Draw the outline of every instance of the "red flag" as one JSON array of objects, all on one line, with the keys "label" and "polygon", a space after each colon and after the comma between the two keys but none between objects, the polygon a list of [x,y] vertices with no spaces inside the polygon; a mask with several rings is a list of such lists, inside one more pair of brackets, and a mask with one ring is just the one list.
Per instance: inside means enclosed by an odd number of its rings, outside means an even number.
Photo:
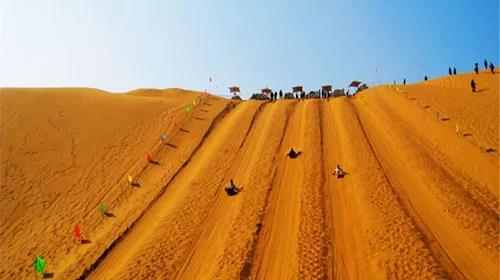
[{"label": "red flag", "polygon": [[149,152],[147,155],[147,159],[149,162],[153,162],[153,158],[151,154]]},{"label": "red flag", "polygon": [[74,234],[75,238],[80,239],[81,237],[81,229],[79,225],[76,225],[74,229]]}]

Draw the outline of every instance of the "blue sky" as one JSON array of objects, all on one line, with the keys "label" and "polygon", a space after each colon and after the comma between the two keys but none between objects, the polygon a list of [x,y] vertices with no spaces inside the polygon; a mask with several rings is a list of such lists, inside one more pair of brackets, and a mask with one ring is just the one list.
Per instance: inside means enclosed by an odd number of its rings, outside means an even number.
[{"label": "blue sky", "polygon": [[499,5],[497,0],[481,1],[361,1],[357,0],[333,1],[298,1],[258,0],[248,1],[196,0],[162,1],[90,0],[78,1],[0,0],[0,86],[87,86],[118,92],[144,87],[160,88],[179,87],[202,90],[210,89],[209,76],[213,79],[211,89],[219,94],[227,94],[227,87],[234,84],[240,86],[244,97],[264,87],[288,90],[294,85],[303,85],[306,90],[316,90],[323,84],[332,84],[335,89],[345,87],[353,79],[365,81],[370,85],[406,78],[410,82],[421,80],[426,75],[433,77],[447,74],[448,66],[456,66],[458,71],[471,71],[475,61],[481,64],[484,58],[499,64]]}]

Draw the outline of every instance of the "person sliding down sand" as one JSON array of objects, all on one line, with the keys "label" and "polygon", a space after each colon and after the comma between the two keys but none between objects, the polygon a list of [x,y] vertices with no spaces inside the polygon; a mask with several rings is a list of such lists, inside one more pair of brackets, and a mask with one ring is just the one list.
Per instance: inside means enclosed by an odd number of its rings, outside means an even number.
[{"label": "person sliding down sand", "polygon": [[296,158],[301,154],[300,150],[299,152],[295,152],[293,148],[291,148],[288,154],[286,155],[292,159]]},{"label": "person sliding down sand", "polygon": [[343,177],[345,173],[344,172],[341,168],[339,164],[338,163],[333,173],[333,175],[335,175],[338,177],[336,178],[341,178]]},{"label": "person sliding down sand", "polygon": [[232,179],[231,180],[230,178],[230,182],[229,186],[225,188],[226,193],[230,196],[232,196],[237,194],[242,190],[238,188],[234,185],[234,183]]}]

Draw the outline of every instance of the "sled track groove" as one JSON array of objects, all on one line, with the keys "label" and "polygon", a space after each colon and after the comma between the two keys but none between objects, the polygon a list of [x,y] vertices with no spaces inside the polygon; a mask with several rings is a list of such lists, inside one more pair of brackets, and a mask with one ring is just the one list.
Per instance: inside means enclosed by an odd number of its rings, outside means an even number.
[{"label": "sled track groove", "polygon": [[[252,130],[256,129],[256,123],[262,113],[264,109],[268,104],[262,101],[253,115],[243,138],[238,148],[234,153],[233,162],[238,162],[238,165],[229,167],[225,171],[224,177],[233,172],[230,170],[236,169],[236,171],[241,164],[241,159],[244,154],[243,148],[248,141],[250,135]],[[172,275],[172,279],[176,279],[179,278],[184,266],[189,263],[194,253],[199,241],[201,236],[206,228],[206,223],[203,223],[198,226],[196,230],[193,234],[193,238],[190,243],[189,248],[185,251],[187,252],[182,258],[179,262],[179,266],[175,270]],[[224,194],[222,190],[218,190],[218,191],[214,193],[214,200],[209,206],[210,210],[203,220],[207,221],[214,215],[213,212],[218,206]]]},{"label": "sled track groove", "polygon": [[[275,182],[278,170],[276,162],[276,159],[279,153],[275,153],[277,154],[273,158],[274,166],[273,171],[273,175],[271,180],[271,184],[267,192],[266,197],[266,201],[262,212],[259,216],[259,222],[257,223],[253,241],[249,251],[246,257],[244,265],[241,270],[239,274],[240,279],[249,279],[251,275],[252,270],[254,266],[255,257],[257,246],[259,243],[261,236],[261,230],[265,220],[265,216],[268,210],[269,203]],[[287,114],[283,131],[281,135],[280,141],[278,145],[278,152],[283,148],[283,139],[285,138],[285,134],[288,129],[290,125],[290,116],[291,115]],[[295,109],[296,104],[294,104],[292,111]]]},{"label": "sled track groove", "polygon": [[[249,279],[251,275],[252,268],[254,264],[256,249],[260,239],[261,235],[260,235],[265,215],[268,211],[268,207],[276,176],[277,172],[276,164],[274,164],[273,173],[270,186],[266,194],[264,209],[259,216],[255,231],[253,240],[245,260],[244,265],[241,270],[239,274],[240,279]],[[284,140],[286,130],[289,128],[289,124],[290,116],[287,114],[284,127],[285,127],[281,136],[280,141],[278,145],[278,151],[282,150],[283,138]],[[273,162],[276,163],[276,159],[279,154],[277,152],[273,158]]]},{"label": "sled track groove", "polygon": [[321,153],[322,157],[322,170],[323,170],[321,194],[323,198],[323,210],[325,224],[325,228],[328,233],[328,240],[327,238],[328,248],[326,258],[326,264],[328,264],[327,275],[329,279],[333,279],[337,271],[335,255],[334,238],[333,233],[335,229],[333,222],[333,209],[334,207],[331,202],[331,195],[327,188],[328,188],[327,182],[328,184],[327,176],[329,176],[329,172],[327,169],[325,154],[325,141],[324,133],[326,132],[325,125],[325,120],[324,116],[325,112],[325,106],[328,106],[328,101],[325,103],[323,102],[319,104],[320,124]]},{"label": "sled track groove", "polygon": [[[322,192],[324,183],[323,176],[323,158],[321,144],[321,117],[319,109],[319,100],[313,100],[313,102],[304,102],[303,119],[305,119],[304,137],[304,148],[309,147],[309,153],[304,153],[304,175],[300,200],[300,211],[298,239],[298,274],[299,278],[311,277],[315,279],[323,279],[327,274],[326,264],[328,249],[328,242],[327,235],[324,230],[325,226],[325,209],[322,197],[324,197]],[[317,162],[321,163],[319,167],[314,164]]]}]

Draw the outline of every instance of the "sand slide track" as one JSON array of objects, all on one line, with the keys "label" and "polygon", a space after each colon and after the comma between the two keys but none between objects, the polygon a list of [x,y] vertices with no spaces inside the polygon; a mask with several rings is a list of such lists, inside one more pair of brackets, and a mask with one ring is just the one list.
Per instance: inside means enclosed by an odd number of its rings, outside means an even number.
[{"label": "sand slide track", "polygon": [[302,183],[302,191],[300,205],[300,215],[298,245],[298,270],[298,277],[301,278],[311,277],[317,279],[326,278],[328,270],[327,266],[328,236],[328,232],[325,232],[325,207],[323,199],[324,195],[323,188],[323,176],[324,172],[323,167],[321,119],[322,118],[319,107],[321,100],[311,100],[304,103],[305,108],[302,117],[305,121],[303,125],[304,151],[303,157],[304,165],[304,175]]},{"label": "sand slide track", "polygon": [[285,109],[281,105],[267,104],[257,118],[233,163],[233,168],[228,172],[226,181],[233,178],[238,186],[243,187],[243,192],[233,197],[227,197],[225,193],[221,192],[214,208],[206,221],[195,245],[193,245],[189,254],[176,278],[181,279],[229,279],[238,278],[244,268],[246,259],[252,249],[252,244],[257,231],[260,218],[266,203],[273,171],[274,159],[277,155],[276,151],[284,130]]},{"label": "sand slide track", "polygon": [[329,104],[325,105],[325,137],[330,145],[324,146],[326,161],[325,169],[330,177],[336,163],[340,163],[349,174],[341,180],[327,180],[333,211],[333,246],[335,250],[334,260],[335,266],[343,269],[338,275],[334,270],[335,278],[399,278],[417,277],[438,278],[446,275],[432,256],[409,217],[402,209],[367,140],[352,108],[349,104],[349,99],[336,99]]},{"label": "sand slide track", "polygon": [[[374,155],[378,165],[382,168],[382,171],[386,181],[389,182],[392,191],[396,194],[396,198],[402,210],[411,220],[413,224],[421,234],[420,236],[425,245],[430,251],[435,260],[439,262],[440,265],[446,273],[442,273],[440,276],[444,278],[461,279],[465,279],[465,278],[458,268],[452,261],[449,256],[439,243],[426,224],[421,219],[409,201],[401,186],[401,184],[393,174],[392,170],[388,168],[387,164],[381,161],[362,123],[357,112],[356,113],[356,119],[369,146],[372,154]],[[348,103],[353,107],[351,102]]]},{"label": "sand slide track", "polygon": [[[429,156],[429,152],[417,141],[418,137],[410,136],[411,132],[392,127],[401,121],[393,116],[386,116],[387,112],[378,110],[376,115],[366,106],[359,104],[357,108],[362,121],[366,126],[370,140],[375,145],[377,153],[382,162],[392,171],[387,174],[394,174],[399,182],[405,182],[403,186],[413,207],[425,223],[455,265],[465,277],[472,279],[491,279],[497,272],[497,268],[493,265],[496,252],[496,238],[497,234],[495,218],[488,214],[466,194],[455,180]],[[391,135],[385,132],[381,128],[392,131]],[[409,146],[413,149],[404,149]]]},{"label": "sand slide track", "polygon": [[[132,278],[142,276],[154,277],[154,275],[173,276],[176,272],[190,246],[194,242],[197,231],[212,207],[222,184],[226,171],[230,166],[231,159],[236,153],[246,132],[250,127],[253,116],[260,107],[262,103],[251,102],[241,104],[228,114],[212,132],[190,162],[174,179],[169,185],[169,189],[144,216],[116,249],[110,255],[110,260],[106,259],[91,276],[95,278],[108,277],[119,277]],[[141,270],[141,265],[125,266],[133,263],[145,263]],[[197,191],[189,191],[189,186],[196,187]],[[210,161],[211,165],[206,165],[205,161]],[[120,262],[111,265],[115,260]]]},{"label": "sand slide track", "polygon": [[304,109],[303,102],[292,101],[294,106],[291,110],[282,142],[279,152],[275,176],[272,182],[273,186],[263,219],[255,251],[254,261],[250,273],[250,279],[265,279],[275,275],[279,275],[284,278],[291,278],[298,274],[297,240],[299,219],[301,175],[303,171],[301,159],[302,155],[297,159],[290,159],[286,156],[291,146],[296,150],[303,151],[304,145],[300,138],[300,132],[302,128],[302,113]]}]

